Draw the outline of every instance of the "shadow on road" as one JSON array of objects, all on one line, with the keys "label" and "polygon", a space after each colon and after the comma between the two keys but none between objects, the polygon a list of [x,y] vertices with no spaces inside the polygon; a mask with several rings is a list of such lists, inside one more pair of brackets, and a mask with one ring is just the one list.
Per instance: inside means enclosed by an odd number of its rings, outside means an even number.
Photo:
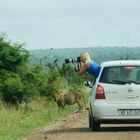
[{"label": "shadow on road", "polygon": [[81,128],[72,128],[58,129],[49,130],[44,133],[49,134],[64,133],[81,133],[85,132],[89,133],[90,132],[94,133],[109,132],[120,132],[135,131],[140,131],[140,125],[139,127],[137,126],[138,127],[135,126],[131,127],[133,126],[130,127],[126,126],[128,127],[124,126],[126,127],[122,126],[124,127],[101,127],[100,131],[91,131],[91,129],[87,127],[83,128],[85,127]]},{"label": "shadow on road", "polygon": [[128,127],[124,126],[118,127],[119,126],[115,127],[101,127],[100,133],[101,132],[121,132],[125,131],[123,132],[128,131],[140,131],[140,126],[135,126],[131,127],[133,126],[130,127],[126,126]]},{"label": "shadow on road", "polygon": [[52,134],[56,133],[54,134],[59,133],[71,133],[80,132],[78,133],[82,132],[80,133],[85,132],[90,132],[90,129],[88,128],[67,128],[63,129],[57,129],[49,130],[44,133],[48,134]]}]

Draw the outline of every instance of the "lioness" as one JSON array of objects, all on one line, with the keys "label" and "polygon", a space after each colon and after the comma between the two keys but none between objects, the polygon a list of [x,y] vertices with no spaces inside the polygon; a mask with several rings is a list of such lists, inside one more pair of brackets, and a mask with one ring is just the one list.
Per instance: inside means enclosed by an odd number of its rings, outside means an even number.
[{"label": "lioness", "polygon": [[[68,94],[62,93],[54,93],[53,96],[54,100],[57,104],[59,108],[62,108],[62,111],[65,107],[65,105],[72,105],[76,103],[78,104],[79,110],[80,111],[85,107],[86,109],[85,99],[84,95],[82,93],[76,92],[78,93],[72,93]],[[82,101],[83,98],[83,103]]]}]

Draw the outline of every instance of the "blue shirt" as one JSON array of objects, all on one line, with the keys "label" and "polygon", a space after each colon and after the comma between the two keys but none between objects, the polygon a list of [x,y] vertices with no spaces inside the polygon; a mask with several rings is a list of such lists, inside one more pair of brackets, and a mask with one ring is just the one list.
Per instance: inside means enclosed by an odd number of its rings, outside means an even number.
[{"label": "blue shirt", "polygon": [[100,65],[99,65],[95,62],[94,61],[90,61],[89,63],[90,65],[88,69],[87,68],[87,72],[94,76],[96,79],[98,76],[101,68]]}]

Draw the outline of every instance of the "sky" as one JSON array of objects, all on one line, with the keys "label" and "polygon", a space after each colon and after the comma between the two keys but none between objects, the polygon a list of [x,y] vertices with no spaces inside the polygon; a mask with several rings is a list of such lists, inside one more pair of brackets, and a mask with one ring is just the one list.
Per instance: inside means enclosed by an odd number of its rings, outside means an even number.
[{"label": "sky", "polygon": [[30,50],[35,49],[63,48],[93,47],[106,46],[124,46],[131,47],[140,46],[140,0],[0,0],[0,32],[6,34],[6,37],[14,42],[25,43],[25,48]]}]

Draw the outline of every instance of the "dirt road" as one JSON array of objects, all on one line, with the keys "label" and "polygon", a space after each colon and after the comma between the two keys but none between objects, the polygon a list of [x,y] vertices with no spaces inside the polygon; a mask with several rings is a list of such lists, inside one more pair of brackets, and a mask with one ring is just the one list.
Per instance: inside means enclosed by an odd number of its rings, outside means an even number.
[{"label": "dirt road", "polygon": [[88,111],[84,111],[80,113],[75,113],[64,119],[56,123],[49,126],[47,126],[43,129],[39,131],[35,132],[25,139],[23,140],[140,140],[140,124],[122,125],[114,125],[102,124],[101,127],[101,131],[97,132],[92,132],[88,127]]}]

